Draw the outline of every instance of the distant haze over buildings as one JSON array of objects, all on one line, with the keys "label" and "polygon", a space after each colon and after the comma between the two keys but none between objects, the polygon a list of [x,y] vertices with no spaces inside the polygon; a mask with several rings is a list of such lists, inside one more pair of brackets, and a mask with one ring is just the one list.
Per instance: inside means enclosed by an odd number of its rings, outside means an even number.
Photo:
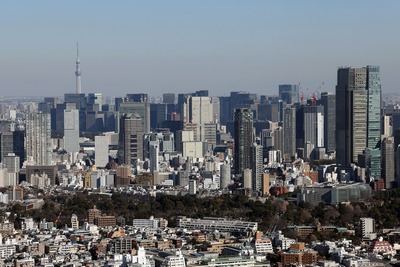
[{"label": "distant haze over buildings", "polygon": [[382,93],[397,92],[399,81],[398,75],[399,57],[397,52],[400,42],[397,32],[400,21],[397,11],[400,7],[399,1],[289,1],[252,1],[218,1],[160,1],[156,3],[138,2],[121,2],[117,3],[69,1],[61,3],[49,1],[36,1],[20,3],[12,1],[1,4],[0,21],[2,36],[0,62],[0,96],[61,95],[65,92],[75,92],[75,80],[76,42],[79,41],[82,78],[82,92],[100,92],[105,95],[116,96],[132,92],[146,92],[150,95],[160,95],[164,92],[190,92],[207,88],[211,95],[226,95],[230,91],[242,90],[262,94],[276,94],[279,84],[301,84],[302,88],[314,91],[324,81],[323,91],[334,91],[336,80],[335,72],[339,66],[363,66],[369,64],[381,66]]}]

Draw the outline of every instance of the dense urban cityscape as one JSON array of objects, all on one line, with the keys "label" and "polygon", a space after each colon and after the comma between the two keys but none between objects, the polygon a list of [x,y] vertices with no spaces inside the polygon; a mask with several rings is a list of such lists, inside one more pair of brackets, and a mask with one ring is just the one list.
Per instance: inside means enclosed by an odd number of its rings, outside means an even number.
[{"label": "dense urban cityscape", "polygon": [[400,267],[400,137],[399,48],[400,2],[396,0],[330,1],[306,0],[252,1],[226,0],[180,1],[76,1],[2,1],[0,9],[0,164],[0,267],[287,267],[298,266],[333,267]]},{"label": "dense urban cityscape", "polygon": [[1,219],[0,251],[2,266],[265,266],[277,265],[362,266],[383,266],[396,260],[400,246],[399,216],[400,206],[398,186],[400,178],[400,97],[382,98],[379,66],[353,67],[338,67],[336,92],[325,92],[324,83],[314,91],[302,88],[300,84],[281,84],[276,95],[257,95],[250,92],[234,91],[228,96],[210,96],[208,89],[189,93],[167,93],[153,98],[146,93],[129,93],[121,97],[106,97],[99,93],[82,93],[79,51],[77,49],[75,93],[65,93],[64,97],[29,97],[23,98],[3,97],[1,101],[0,140],[1,155],[0,184]]}]

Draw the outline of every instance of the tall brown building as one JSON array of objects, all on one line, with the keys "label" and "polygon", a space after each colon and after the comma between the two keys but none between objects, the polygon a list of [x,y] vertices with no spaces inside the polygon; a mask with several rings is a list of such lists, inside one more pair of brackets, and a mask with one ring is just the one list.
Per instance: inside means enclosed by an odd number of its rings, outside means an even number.
[{"label": "tall brown building", "polygon": [[122,116],[120,122],[119,143],[119,147],[118,156],[120,164],[131,165],[135,166],[138,160],[143,160],[143,136],[142,119],[138,113],[134,113],[132,114],[126,114]]}]

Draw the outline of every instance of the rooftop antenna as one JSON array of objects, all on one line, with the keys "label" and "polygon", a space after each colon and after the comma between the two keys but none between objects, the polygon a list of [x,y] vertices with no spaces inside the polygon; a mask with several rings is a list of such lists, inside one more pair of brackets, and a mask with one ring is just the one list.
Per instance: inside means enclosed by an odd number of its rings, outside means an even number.
[{"label": "rooftop antenna", "polygon": [[77,58],[79,61],[79,43],[78,42],[76,43],[77,49]]}]

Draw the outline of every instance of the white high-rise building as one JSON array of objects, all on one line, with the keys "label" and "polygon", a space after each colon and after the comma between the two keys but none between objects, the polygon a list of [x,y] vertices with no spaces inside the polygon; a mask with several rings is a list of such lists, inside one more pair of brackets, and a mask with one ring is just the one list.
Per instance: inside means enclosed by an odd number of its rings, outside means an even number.
[{"label": "white high-rise building", "polygon": [[51,130],[51,123],[50,114],[44,113],[28,113],[26,120],[26,155],[27,159],[31,159],[38,165],[51,165],[52,161],[52,153]]},{"label": "white high-rise building", "polygon": [[220,121],[220,101],[219,97],[211,97],[211,99],[213,107],[213,118],[215,123],[219,123]]},{"label": "white high-rise building", "polygon": [[13,153],[9,153],[8,155],[4,157],[3,162],[3,168],[5,168],[7,169],[9,173],[18,173],[20,170],[20,157],[16,155]]},{"label": "white high-rise building", "polygon": [[184,130],[194,130],[194,141],[204,141],[205,137],[204,124],[209,123],[213,123],[214,121],[213,109],[213,105],[212,101],[210,97],[188,96],[184,104],[183,109],[183,116]]},{"label": "white high-rise building", "polygon": [[252,169],[244,169],[243,172],[243,188],[248,189],[252,189]]},{"label": "white high-rise building", "polygon": [[[313,149],[319,147],[324,147],[324,111],[323,106],[303,106],[304,122],[304,140],[305,158],[310,158],[310,155]],[[310,145],[306,148],[307,143]]]},{"label": "white high-rise building", "polygon": [[159,145],[157,144],[151,144],[150,147],[150,171],[152,174],[159,171]]},{"label": "white high-rise building", "polygon": [[66,109],[68,110],[64,110],[64,148],[68,153],[72,153],[73,154],[78,153],[80,149],[79,138],[79,110],[75,109]]},{"label": "white high-rise building", "polygon": [[252,147],[251,148],[251,155],[252,179],[252,183],[251,181],[253,191],[261,191],[262,187],[263,167],[263,147],[254,143]]},{"label": "white high-rise building", "polygon": [[20,158],[13,153],[9,153],[8,155],[4,157],[3,162],[3,168],[7,169],[8,175],[8,179],[5,181],[8,186],[14,186],[18,184],[19,182],[20,162]]},{"label": "white high-rise building", "polygon": [[189,194],[191,195],[195,195],[197,192],[197,181],[192,179],[193,180],[189,180]]},{"label": "white high-rise building", "polygon": [[383,127],[383,137],[387,137],[392,136],[393,132],[392,117],[393,116],[387,115],[383,115],[382,125]]},{"label": "white high-rise building", "polygon": [[226,163],[225,163],[221,165],[220,173],[221,183],[221,189],[229,188],[227,187],[229,186],[231,179],[231,168],[230,164]]},{"label": "white high-rise building", "polygon": [[6,169],[5,168],[3,169],[4,168],[0,169],[0,187],[16,186],[18,183],[18,173],[10,172]]},{"label": "white high-rise building", "polygon": [[107,135],[102,135],[98,136],[95,136],[95,164],[97,167],[104,168],[107,164],[109,161],[109,140],[111,138]]},{"label": "white high-rise building", "polygon": [[176,141],[176,145],[177,143],[176,150],[176,151],[181,152],[183,151],[183,142],[190,141],[194,141],[194,131],[184,130],[179,130],[178,132],[177,130]]}]

